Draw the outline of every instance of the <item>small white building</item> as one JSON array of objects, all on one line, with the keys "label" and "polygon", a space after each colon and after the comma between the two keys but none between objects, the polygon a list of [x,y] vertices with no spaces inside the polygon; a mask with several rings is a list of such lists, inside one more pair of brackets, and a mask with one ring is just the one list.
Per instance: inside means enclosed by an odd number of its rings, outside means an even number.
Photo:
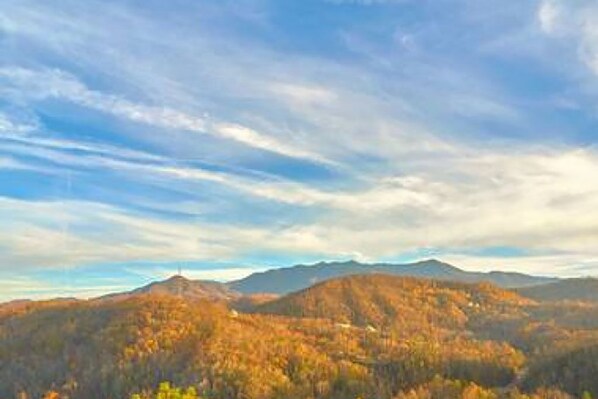
[{"label": "small white building", "polygon": [[369,332],[373,333],[377,332],[377,329],[371,325],[367,325],[365,328],[366,331]]}]

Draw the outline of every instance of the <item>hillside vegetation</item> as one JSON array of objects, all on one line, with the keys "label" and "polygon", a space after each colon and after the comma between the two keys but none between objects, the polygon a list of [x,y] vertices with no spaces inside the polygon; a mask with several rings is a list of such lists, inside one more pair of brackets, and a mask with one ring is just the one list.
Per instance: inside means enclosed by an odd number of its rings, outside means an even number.
[{"label": "hillside vegetation", "polygon": [[399,327],[403,332],[410,327],[415,330],[426,328],[460,329],[465,327],[470,318],[480,315],[499,314],[506,309],[515,309],[533,302],[512,292],[499,289],[487,283],[472,285],[468,284],[409,278],[399,278],[379,274],[375,275],[362,275],[330,280],[301,291],[264,304],[255,308],[258,313],[269,313],[295,317],[328,318],[340,323],[350,323],[360,326],[370,326],[376,328],[388,328]]},{"label": "hillside vegetation", "polygon": [[591,376],[597,361],[593,351],[583,351],[598,342],[598,309],[592,304],[541,304],[486,283],[473,285],[379,275],[365,275],[334,279],[282,298],[262,297],[239,300],[200,299],[179,288],[173,291],[158,289],[134,291],[122,297],[85,301],[70,300],[16,303],[0,309],[0,398],[121,398],[301,399],[482,398],[559,398],[598,394]]}]

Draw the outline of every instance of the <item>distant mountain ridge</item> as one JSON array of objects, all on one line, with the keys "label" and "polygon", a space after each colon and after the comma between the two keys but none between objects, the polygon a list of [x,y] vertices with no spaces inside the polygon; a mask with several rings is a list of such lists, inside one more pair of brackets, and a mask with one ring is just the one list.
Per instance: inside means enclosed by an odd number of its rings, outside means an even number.
[{"label": "distant mountain ridge", "polygon": [[516,290],[522,295],[540,301],[575,301],[598,302],[598,278],[573,278],[571,279],[565,279],[540,286],[523,287]]},{"label": "distant mountain ridge", "polygon": [[426,278],[470,283],[489,282],[503,288],[517,288],[541,285],[559,281],[557,278],[541,277],[533,276],[520,273],[494,271],[490,273],[465,271],[447,263],[434,259],[430,259],[413,263],[403,264],[380,263],[374,264],[365,264],[354,261],[340,262],[322,262],[312,265],[299,265],[286,268],[274,269],[263,272],[255,273],[243,279],[227,283],[231,289],[245,294],[269,292],[267,293],[285,294],[303,289],[332,278],[358,274],[388,274],[396,276]]},{"label": "distant mountain ridge", "polygon": [[[383,274],[404,277],[412,277],[464,283],[473,283],[488,282],[505,289],[517,289],[521,295],[536,299],[542,299],[542,287],[570,287],[572,283],[557,278],[533,276],[520,273],[495,271],[489,272],[470,272],[433,258],[412,263],[400,264],[383,263],[367,264],[354,261],[333,262],[321,262],[311,265],[299,265],[275,269],[254,273],[245,278],[225,283],[207,280],[193,280],[177,275],[161,281],[156,281],[130,291],[113,293],[93,299],[99,301],[113,301],[144,294],[173,295],[191,299],[202,299],[237,303],[242,308],[254,303],[260,303],[278,296],[301,290],[330,279],[352,275]],[[2,308],[22,306],[19,300],[12,303],[0,304]],[[565,299],[584,299],[575,297],[576,293],[560,294]],[[598,301],[598,280],[594,280],[596,287],[595,301]],[[260,295],[267,294],[265,298]]]}]

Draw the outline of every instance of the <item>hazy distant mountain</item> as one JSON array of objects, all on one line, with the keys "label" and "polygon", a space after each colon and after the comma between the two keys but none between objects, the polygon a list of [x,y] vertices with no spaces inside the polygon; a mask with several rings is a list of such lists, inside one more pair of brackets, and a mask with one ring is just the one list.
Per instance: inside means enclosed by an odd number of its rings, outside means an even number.
[{"label": "hazy distant mountain", "polygon": [[114,300],[121,299],[140,294],[163,294],[179,296],[189,299],[221,300],[226,301],[238,298],[242,295],[234,291],[225,284],[213,281],[195,280],[190,280],[181,276],[174,276],[166,280],[151,283],[147,285],[128,292],[108,295],[100,298],[102,300]]},{"label": "hazy distant mountain", "polygon": [[573,279],[566,279],[539,286],[518,288],[518,292],[522,295],[536,300],[545,301],[576,300],[598,302],[598,279],[594,278],[577,278]]},{"label": "hazy distant mountain", "polygon": [[288,268],[275,269],[253,274],[243,279],[229,283],[231,289],[244,293],[254,293],[265,292],[283,294],[303,289],[320,282],[336,277],[358,274],[376,273],[454,281],[463,282],[478,282],[487,281],[504,288],[516,288],[550,283],[558,280],[553,278],[537,277],[519,273],[501,272],[482,273],[478,272],[467,272],[449,264],[432,259],[408,264],[390,264],[386,263],[370,264],[363,264],[355,261],[341,262],[322,262],[312,265],[300,265]]}]

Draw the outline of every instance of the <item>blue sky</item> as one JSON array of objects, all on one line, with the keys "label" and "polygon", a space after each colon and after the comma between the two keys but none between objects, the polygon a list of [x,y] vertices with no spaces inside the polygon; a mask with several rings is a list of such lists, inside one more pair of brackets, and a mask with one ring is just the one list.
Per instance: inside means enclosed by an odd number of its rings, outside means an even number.
[{"label": "blue sky", "polygon": [[539,0],[514,2],[462,0],[389,0],[83,1],[2,0],[0,18],[0,300],[61,295],[89,296],[131,287],[171,274],[182,264],[189,277],[230,280],[257,270],[325,259],[355,259],[365,261],[407,261],[433,256],[470,270],[510,270],[547,275],[574,276],[598,274],[598,123],[598,5],[592,1]]}]

